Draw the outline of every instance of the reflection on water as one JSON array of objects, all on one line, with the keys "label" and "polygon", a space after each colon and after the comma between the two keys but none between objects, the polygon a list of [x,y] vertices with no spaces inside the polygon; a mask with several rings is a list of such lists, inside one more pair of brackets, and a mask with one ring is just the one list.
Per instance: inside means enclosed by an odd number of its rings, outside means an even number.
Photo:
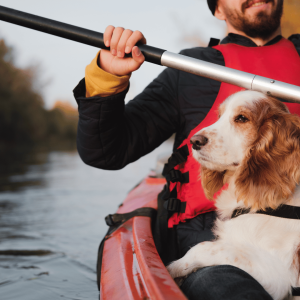
[{"label": "reflection on water", "polygon": [[30,168],[32,168],[35,166],[42,165],[46,162],[47,158],[47,153],[36,153],[32,152],[28,149],[24,149],[23,151],[19,150],[10,151],[4,152],[0,152],[0,192],[7,191],[16,191],[21,188],[25,186],[34,185],[41,185],[42,183],[39,178],[31,178],[31,172],[28,172]]},{"label": "reflection on water", "polygon": [[27,300],[56,299],[99,299],[96,281],[95,266],[98,246],[107,229],[104,218],[108,213],[114,212],[126,196],[127,192],[154,167],[157,155],[163,152],[171,151],[171,144],[165,143],[149,155],[119,171],[105,171],[88,167],[82,163],[76,152],[38,152],[1,154],[0,159],[0,300],[17,299]]}]

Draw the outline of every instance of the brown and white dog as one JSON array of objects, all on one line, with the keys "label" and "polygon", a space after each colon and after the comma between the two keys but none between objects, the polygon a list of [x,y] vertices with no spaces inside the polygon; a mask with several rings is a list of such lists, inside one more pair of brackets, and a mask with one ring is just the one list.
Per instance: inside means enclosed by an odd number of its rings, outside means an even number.
[{"label": "brown and white dog", "polygon": [[[218,216],[214,229],[216,240],[209,242],[203,242],[191,248],[184,257],[170,264],[167,268],[173,278],[184,277],[202,267],[217,265],[233,265],[245,271],[258,281],[274,299],[283,299],[291,296],[291,286],[300,286],[299,278],[300,248],[300,220],[287,219],[260,214],[255,214],[256,210],[275,209],[284,204],[300,206],[300,118],[296,115],[290,114],[286,106],[276,99],[255,91],[242,91],[231,96],[219,107],[219,118],[216,123],[199,131],[191,140],[194,158],[201,164],[201,182],[207,197],[212,199],[214,194],[227,182],[229,187],[223,190],[216,200],[216,204]],[[231,219],[233,211],[240,208],[251,208],[250,213]]]}]

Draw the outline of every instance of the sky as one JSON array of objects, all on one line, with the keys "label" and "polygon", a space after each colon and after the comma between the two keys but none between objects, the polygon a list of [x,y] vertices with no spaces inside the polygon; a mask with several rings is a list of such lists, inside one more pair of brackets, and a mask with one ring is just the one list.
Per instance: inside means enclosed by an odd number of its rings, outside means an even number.
[{"label": "sky", "polygon": [[[210,37],[223,38],[225,34],[225,23],[213,17],[207,6],[206,0],[153,0],[149,1],[131,0],[124,1],[120,0],[83,0],[0,0],[0,5],[85,28],[97,31],[103,32],[108,25],[112,25],[141,31],[147,39],[147,44],[176,53],[183,49],[196,46],[195,42],[188,41],[183,37],[198,36],[207,46]],[[25,68],[31,66],[38,66],[38,81],[47,108],[51,108],[56,100],[69,101],[75,108],[76,104],[72,91],[77,84],[84,76],[84,70],[98,52],[97,48],[56,37],[12,24],[0,21],[0,39],[4,39],[6,43],[14,49],[15,62],[18,67]],[[126,98],[126,102],[141,92],[164,68],[145,62],[139,70],[133,73],[130,82],[131,86]]]}]

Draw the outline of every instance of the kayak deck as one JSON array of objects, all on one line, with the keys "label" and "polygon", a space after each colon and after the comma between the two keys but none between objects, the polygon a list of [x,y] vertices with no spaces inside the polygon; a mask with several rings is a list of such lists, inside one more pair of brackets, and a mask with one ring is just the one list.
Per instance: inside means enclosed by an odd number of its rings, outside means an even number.
[{"label": "kayak deck", "polygon": [[[151,221],[150,217],[137,216],[127,221],[108,237],[104,245],[101,274],[100,289],[100,299],[144,299],[156,299],[163,300],[167,299],[178,300],[185,300],[187,299],[173,280],[162,262],[157,252],[154,242],[151,229]],[[126,213],[141,207],[148,207],[157,208],[157,196],[161,191],[166,182],[165,179],[148,177],[129,193],[122,206],[118,209],[117,213]]]}]

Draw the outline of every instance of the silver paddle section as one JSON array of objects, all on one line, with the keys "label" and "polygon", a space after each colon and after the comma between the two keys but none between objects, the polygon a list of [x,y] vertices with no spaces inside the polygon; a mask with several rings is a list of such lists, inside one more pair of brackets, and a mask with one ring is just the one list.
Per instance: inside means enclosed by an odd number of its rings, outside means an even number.
[{"label": "silver paddle section", "polygon": [[295,102],[300,103],[300,87],[268,78],[263,77],[253,74],[233,69],[215,64],[167,51],[162,54],[161,61],[161,65],[183,71],[200,76],[231,84],[250,90],[258,91],[268,95],[284,99],[290,102]]}]

